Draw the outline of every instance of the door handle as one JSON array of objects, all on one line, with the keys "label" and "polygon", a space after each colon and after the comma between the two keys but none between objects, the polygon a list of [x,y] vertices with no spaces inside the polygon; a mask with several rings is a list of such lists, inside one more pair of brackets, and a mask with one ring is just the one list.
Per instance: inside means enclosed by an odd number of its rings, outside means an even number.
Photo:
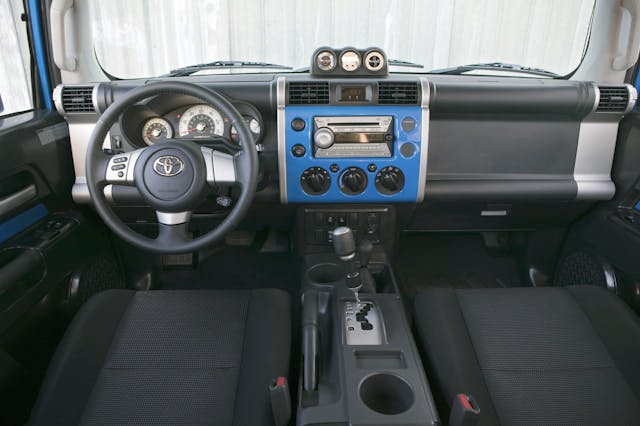
[{"label": "door handle", "polygon": [[35,184],[32,184],[16,192],[5,197],[0,199],[0,216],[2,216],[17,208],[31,200],[36,197],[37,193],[37,189]]}]

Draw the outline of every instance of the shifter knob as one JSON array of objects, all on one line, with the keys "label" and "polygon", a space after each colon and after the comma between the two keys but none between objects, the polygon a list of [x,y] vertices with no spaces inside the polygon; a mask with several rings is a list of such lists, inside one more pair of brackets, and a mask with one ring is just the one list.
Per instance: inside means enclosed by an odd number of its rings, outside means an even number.
[{"label": "shifter knob", "polygon": [[341,259],[346,260],[353,257],[355,254],[356,248],[355,239],[352,231],[350,228],[343,226],[336,228],[333,232],[333,243],[335,252]]}]

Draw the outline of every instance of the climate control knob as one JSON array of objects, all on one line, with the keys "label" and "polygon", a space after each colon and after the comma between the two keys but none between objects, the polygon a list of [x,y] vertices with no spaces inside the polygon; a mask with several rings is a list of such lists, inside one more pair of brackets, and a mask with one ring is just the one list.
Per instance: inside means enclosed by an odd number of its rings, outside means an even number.
[{"label": "climate control knob", "polygon": [[367,174],[361,169],[357,167],[348,167],[342,174],[340,178],[340,188],[342,192],[348,195],[356,195],[362,193],[366,189],[368,182]]},{"label": "climate control knob", "polygon": [[388,166],[381,169],[377,174],[375,178],[375,185],[377,190],[381,193],[387,195],[395,194],[403,189],[405,182],[405,177],[403,172],[399,168],[392,166]]},{"label": "climate control knob", "polygon": [[304,192],[310,195],[321,195],[327,192],[331,183],[331,178],[329,173],[324,168],[318,167],[310,167],[303,172],[300,178],[300,182]]},{"label": "climate control knob", "polygon": [[315,131],[314,138],[315,145],[320,148],[326,149],[332,146],[334,142],[334,133],[330,129],[326,128],[320,128]]}]

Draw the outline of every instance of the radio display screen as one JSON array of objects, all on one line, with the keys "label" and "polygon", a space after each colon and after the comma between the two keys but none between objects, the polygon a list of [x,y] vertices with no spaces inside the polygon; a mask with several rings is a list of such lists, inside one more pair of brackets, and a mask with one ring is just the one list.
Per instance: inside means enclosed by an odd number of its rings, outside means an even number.
[{"label": "radio display screen", "polygon": [[385,141],[385,133],[335,133],[335,143],[380,143]]},{"label": "radio display screen", "polygon": [[366,86],[342,86],[341,91],[340,102],[352,102],[365,101],[367,100],[366,93]]}]

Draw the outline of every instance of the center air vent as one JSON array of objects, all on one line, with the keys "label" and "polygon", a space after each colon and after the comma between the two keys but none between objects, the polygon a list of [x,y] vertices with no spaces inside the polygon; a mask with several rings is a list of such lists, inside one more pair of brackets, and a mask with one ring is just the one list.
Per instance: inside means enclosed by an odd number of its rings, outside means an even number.
[{"label": "center air vent", "polygon": [[379,82],[378,103],[381,104],[387,104],[396,105],[400,104],[409,105],[414,105],[418,104],[418,86],[417,82]]},{"label": "center air vent", "polygon": [[93,100],[93,92],[94,86],[63,86],[61,90],[61,101],[62,107],[65,113],[94,113],[95,111]]},{"label": "center air vent", "polygon": [[627,86],[622,85],[620,86],[598,86],[600,94],[599,101],[596,112],[609,113],[624,113],[630,105],[630,92]]},{"label": "center air vent", "polygon": [[303,104],[307,105],[322,104],[329,104],[329,86],[328,82],[291,82],[288,89],[289,99],[289,104]]}]

